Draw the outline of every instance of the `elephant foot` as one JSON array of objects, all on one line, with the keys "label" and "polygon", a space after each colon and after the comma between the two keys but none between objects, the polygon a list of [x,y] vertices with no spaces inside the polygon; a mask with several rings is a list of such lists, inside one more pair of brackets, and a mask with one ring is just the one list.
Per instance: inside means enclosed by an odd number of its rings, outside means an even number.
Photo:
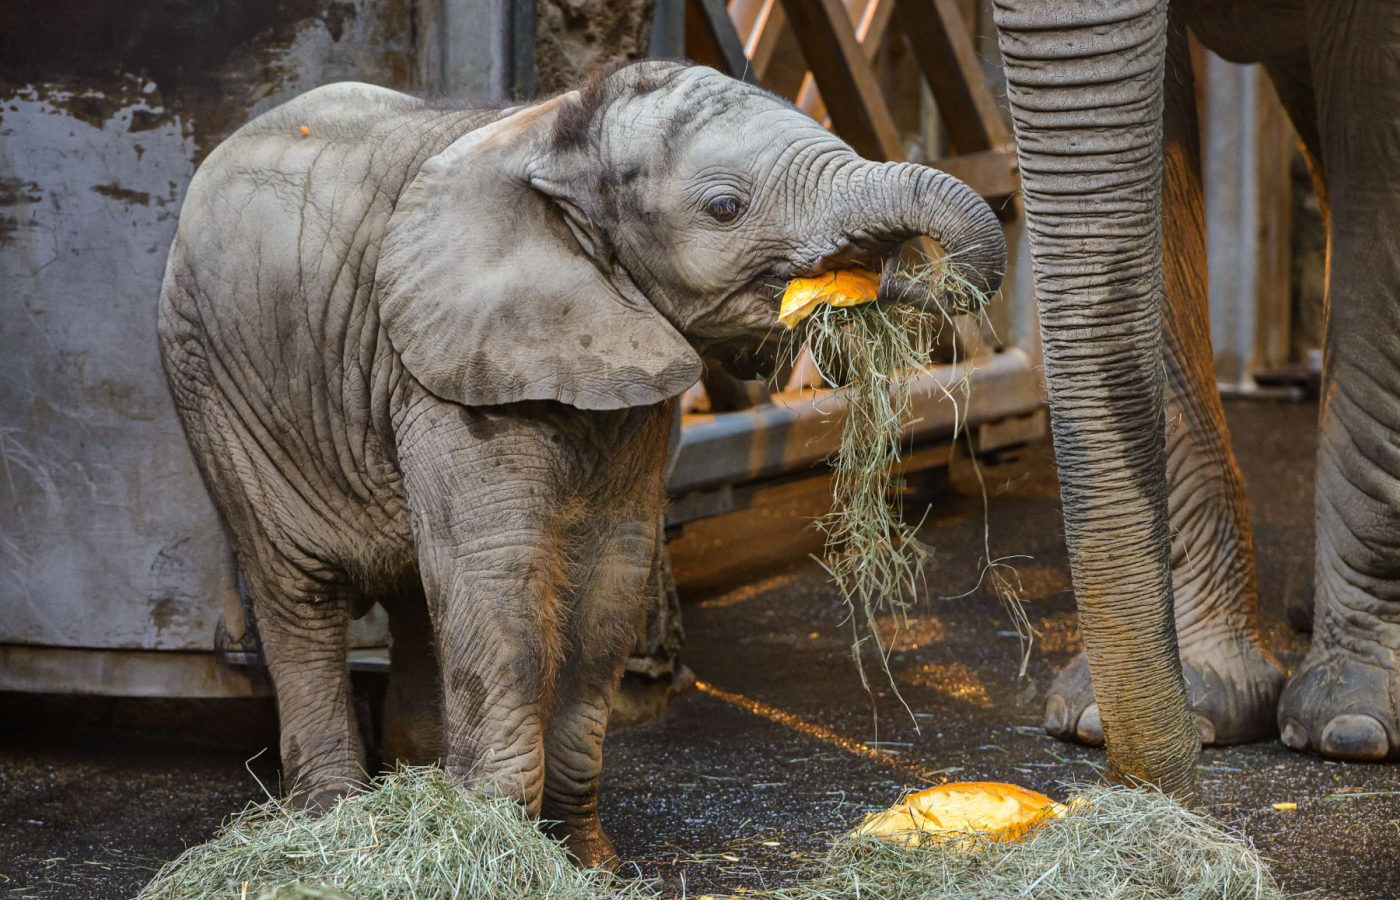
[{"label": "elephant foot", "polygon": [[297,788],[290,794],[289,801],[294,808],[309,812],[317,816],[328,811],[338,800],[362,789],[358,782],[348,779],[337,779],[319,780],[308,785],[304,788]]},{"label": "elephant foot", "polygon": [[1097,746],[1103,743],[1102,725],[1092,686],[1086,655],[1081,652],[1057,677],[1046,700],[1044,727],[1047,733],[1062,740]]},{"label": "elephant foot", "polygon": [[[1200,740],[1204,746],[1236,744],[1268,738],[1275,733],[1275,709],[1286,675],[1271,655],[1251,639],[1242,636],[1183,650],[1183,671],[1186,682],[1189,708]],[[1102,723],[1094,695],[1086,656],[1082,652],[1057,678],[1047,698],[1044,725],[1046,732],[1061,739],[1097,746],[1103,743]]]},{"label": "elephant foot", "polygon": [[1283,743],[1293,750],[1316,752],[1327,758],[1356,761],[1375,761],[1400,755],[1400,684],[1400,672],[1356,655],[1338,646],[1321,646],[1316,638],[1312,649],[1285,688],[1278,707],[1278,721]]},{"label": "elephant foot", "polygon": [[547,828],[552,837],[562,841],[580,869],[603,869],[615,873],[620,866],[620,859],[614,846],[604,831],[596,813],[582,818],[572,818],[562,821],[549,822]]}]

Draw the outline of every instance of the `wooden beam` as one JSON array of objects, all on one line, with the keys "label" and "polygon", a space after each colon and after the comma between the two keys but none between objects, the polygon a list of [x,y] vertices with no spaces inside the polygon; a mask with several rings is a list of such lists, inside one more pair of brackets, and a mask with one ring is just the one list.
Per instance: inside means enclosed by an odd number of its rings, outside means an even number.
[{"label": "wooden beam", "polygon": [[697,61],[709,65],[730,76],[754,84],[759,83],[745,54],[743,44],[723,0],[690,0],[687,5],[686,25],[688,54]]},{"label": "wooden beam", "polygon": [[968,26],[958,8],[957,0],[899,0],[898,7],[905,33],[937,103],[953,146],[959,154],[1000,149],[1008,144],[1009,137],[986,81]]},{"label": "wooden beam", "polygon": [[772,0],[731,0],[728,4],[728,12],[740,37],[745,42],[746,56],[748,49],[747,43],[755,28],[757,21]]},{"label": "wooden beam", "polygon": [[933,161],[931,166],[957,178],[967,184],[985,199],[1003,198],[1017,194],[1021,188],[1015,152],[1011,149],[1001,149],[946,157]]},{"label": "wooden beam", "polygon": [[762,14],[755,23],[755,30],[746,43],[746,49],[753,63],[756,72],[760,73],[760,79],[766,74],[779,45],[780,40],[787,24],[786,15],[779,0],[765,0]]},{"label": "wooden beam", "polygon": [[779,0],[730,0],[729,12],[744,46],[744,52],[758,81],[763,83],[786,24],[786,18]]},{"label": "wooden beam", "polygon": [[[855,32],[867,59],[873,64],[882,45],[890,22],[894,13],[895,0],[848,0],[847,5],[852,17],[856,21]],[[827,110],[813,77],[807,73],[796,101],[797,106],[818,121],[825,123],[828,117]]]},{"label": "wooden beam", "polygon": [[870,159],[893,160],[903,158],[893,119],[885,102],[873,69],[861,48],[848,13],[840,0],[782,0],[787,17],[828,109],[835,131],[862,155]]}]

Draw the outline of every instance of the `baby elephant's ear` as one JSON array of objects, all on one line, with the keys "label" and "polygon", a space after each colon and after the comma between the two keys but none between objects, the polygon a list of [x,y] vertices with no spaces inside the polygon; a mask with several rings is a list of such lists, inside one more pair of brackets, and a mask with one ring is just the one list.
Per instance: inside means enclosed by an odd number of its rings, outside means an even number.
[{"label": "baby elephant's ear", "polygon": [[463,137],[426,162],[397,203],[382,244],[375,279],[382,323],[408,370],[433,394],[468,405],[491,405],[527,400],[556,400],[584,409],[611,409],[655,403],[679,394],[700,378],[701,362],[692,348],[634,287],[626,297],[585,253],[554,200],[531,186],[531,169],[550,157],[554,121],[563,104],[579,102],[573,93],[515,113]]}]

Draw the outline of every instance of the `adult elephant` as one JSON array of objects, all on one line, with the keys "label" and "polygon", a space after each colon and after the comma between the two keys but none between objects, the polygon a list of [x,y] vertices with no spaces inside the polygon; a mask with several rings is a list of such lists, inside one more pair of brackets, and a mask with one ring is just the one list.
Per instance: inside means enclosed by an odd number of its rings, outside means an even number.
[{"label": "adult elephant", "polygon": [[[348,622],[378,600],[388,609],[393,639],[385,743],[397,757],[442,763],[474,787],[519,797],[531,813],[556,821],[577,859],[592,866],[615,857],[595,809],[604,731],[656,552],[673,399],[700,377],[702,353],[746,377],[772,364],[779,297],[788,279],[846,265],[887,266],[907,239],[927,234],[943,243],[961,274],[989,291],[1000,283],[1006,253],[997,217],[965,184],[919,165],[870,163],[789,104],[706,68],[646,62],[607,73],[579,91],[508,110],[434,104],[363,84],[319,88],[247,124],[212,153],[190,184],[160,298],[159,334],[169,383],[193,450],[234,545],[276,691],[285,779],[298,802],[322,807],[363,777],[346,664]],[[884,303],[934,300],[891,272],[880,286]]]},{"label": "adult elephant", "polygon": [[[1397,447],[1400,381],[1400,256],[1394,235],[1400,204],[1400,10],[1393,3],[1359,0],[1123,0],[996,0],[995,12],[1019,148],[1068,541],[1087,653],[1060,676],[1047,700],[1046,728],[1057,735],[1107,741],[1112,771],[1189,792],[1197,739],[1223,744],[1264,737],[1281,727],[1285,744],[1339,758],[1379,760],[1400,748],[1396,653],[1400,648],[1400,458]],[[1209,337],[1199,147],[1186,32],[1187,23],[1208,47],[1237,62],[1264,62],[1307,149],[1330,222],[1329,314],[1317,491],[1317,578],[1313,648],[1285,688],[1283,672],[1259,642],[1252,540],[1243,491],[1213,380]],[[1142,652],[1141,634],[1157,646],[1173,630],[1179,637],[1180,659]],[[1125,697],[1119,684],[1155,685],[1149,694]],[[1190,711],[1178,702],[1184,672]]]}]

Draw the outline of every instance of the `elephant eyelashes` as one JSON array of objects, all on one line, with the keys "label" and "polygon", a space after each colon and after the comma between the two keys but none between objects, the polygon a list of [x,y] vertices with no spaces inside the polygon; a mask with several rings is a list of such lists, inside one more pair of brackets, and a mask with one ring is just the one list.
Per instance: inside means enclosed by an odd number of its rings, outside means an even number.
[{"label": "elephant eyelashes", "polygon": [[737,198],[730,196],[722,196],[711,200],[707,206],[707,213],[719,223],[726,224],[735,220],[743,210],[743,204]]}]

